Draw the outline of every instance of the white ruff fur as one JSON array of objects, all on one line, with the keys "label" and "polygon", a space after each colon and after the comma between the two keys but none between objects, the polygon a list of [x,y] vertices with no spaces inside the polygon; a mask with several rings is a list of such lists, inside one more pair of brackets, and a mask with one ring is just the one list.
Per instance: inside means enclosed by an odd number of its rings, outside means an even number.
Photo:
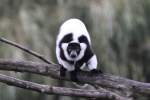
[{"label": "white ruff fur", "polygon": [[72,65],[65,61],[61,59],[60,54],[60,50],[58,46],[56,48],[56,56],[59,64],[60,64],[69,71],[73,71],[75,69],[74,65]]},{"label": "white ruff fur", "polygon": [[76,58],[71,58],[67,52],[68,43],[63,43],[62,46],[64,53],[64,54],[67,59],[67,60],[72,61],[77,61],[81,59],[84,55],[85,51],[87,47],[86,44],[82,43],[80,43],[81,50],[79,54]]}]

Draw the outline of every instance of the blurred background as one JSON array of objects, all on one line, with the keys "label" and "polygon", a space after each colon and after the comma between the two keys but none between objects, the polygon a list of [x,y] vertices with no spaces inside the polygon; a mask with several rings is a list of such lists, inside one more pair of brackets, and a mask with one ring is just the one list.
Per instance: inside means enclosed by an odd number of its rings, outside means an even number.
[{"label": "blurred background", "polygon": [[[116,75],[140,81],[150,82],[150,0],[0,0],[0,36],[20,44],[45,56],[48,59],[56,62],[55,51],[55,44],[56,38],[60,25],[66,20],[70,18],[79,18],[85,23],[90,34],[94,50],[99,60],[99,68],[105,72]],[[10,86],[5,85],[0,82],[0,100],[79,100],[79,98],[68,97],[52,95],[46,95]],[[38,62],[42,62],[34,57],[16,48],[0,43],[0,58],[18,60],[28,60]],[[43,84],[48,84],[58,86],[62,86],[63,82],[53,79],[37,75],[25,73],[18,73],[12,72],[0,71],[1,73],[15,77],[21,79],[35,82]],[[134,100],[150,100],[150,98],[139,96]],[[69,87],[67,82],[65,85]]]}]

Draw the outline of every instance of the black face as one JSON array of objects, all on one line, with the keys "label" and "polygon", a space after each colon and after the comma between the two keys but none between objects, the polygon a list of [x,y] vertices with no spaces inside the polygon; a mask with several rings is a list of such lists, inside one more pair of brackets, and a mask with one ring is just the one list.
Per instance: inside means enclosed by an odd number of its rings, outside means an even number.
[{"label": "black face", "polygon": [[67,51],[70,57],[72,58],[76,58],[79,54],[81,50],[80,45],[79,43],[69,43],[67,49]]}]

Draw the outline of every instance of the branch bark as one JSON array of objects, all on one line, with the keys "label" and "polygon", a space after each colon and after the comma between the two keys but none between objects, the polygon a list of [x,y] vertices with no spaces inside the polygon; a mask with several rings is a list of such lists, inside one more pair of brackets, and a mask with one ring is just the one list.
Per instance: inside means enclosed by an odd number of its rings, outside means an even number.
[{"label": "branch bark", "polygon": [[[121,77],[111,75],[107,74],[94,74],[92,75],[87,72],[78,72],[77,77],[81,82],[90,84],[94,85],[98,85],[103,87],[106,88],[115,89],[119,91],[127,92],[127,94],[132,92],[134,94],[139,94],[146,95],[150,96],[150,84],[148,83],[140,82],[128,79]],[[70,81],[70,78],[68,77],[62,78],[59,76],[59,72],[60,66],[58,65],[49,64],[39,63],[32,62],[26,61],[18,61],[4,60],[0,59],[0,70],[14,71],[21,72],[28,72],[32,73],[39,74],[47,76],[50,76],[54,78],[66,80]]]},{"label": "branch bark", "polygon": [[0,82],[2,82],[6,84],[22,88],[35,91],[38,92],[44,93],[47,94],[54,94],[58,95],[71,96],[75,96],[89,98],[97,98],[101,99],[114,100],[125,100],[127,99],[118,96],[112,93],[104,91],[87,90],[79,89],[68,88],[60,87],[53,86],[47,85],[43,85],[36,83],[22,80],[18,79],[8,76],[0,74]]},{"label": "branch bark", "polygon": [[0,37],[0,41],[7,44],[11,46],[13,46],[23,51],[36,57],[48,64],[52,64],[55,65],[55,64],[44,58],[45,57],[37,53],[22,46],[21,45],[11,41],[4,38]]},{"label": "branch bark", "polygon": [[4,38],[0,37],[0,41],[7,44],[20,49],[21,50],[31,55],[32,55],[41,60],[48,64],[55,64],[53,62],[49,61],[46,59],[45,59],[43,55],[41,55],[38,53],[28,49],[14,42],[8,40]]}]

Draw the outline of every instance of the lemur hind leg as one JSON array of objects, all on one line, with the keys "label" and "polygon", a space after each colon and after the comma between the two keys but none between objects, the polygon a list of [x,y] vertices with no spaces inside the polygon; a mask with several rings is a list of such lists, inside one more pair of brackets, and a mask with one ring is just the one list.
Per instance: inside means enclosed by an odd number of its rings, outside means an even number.
[{"label": "lemur hind leg", "polygon": [[75,70],[73,71],[71,71],[70,74],[71,80],[75,82],[78,82],[77,75],[77,71]]},{"label": "lemur hind leg", "polygon": [[60,71],[60,75],[61,77],[65,77],[66,75],[66,70],[61,64]]},{"label": "lemur hind leg", "polygon": [[77,77],[77,72],[81,71],[80,70],[78,64],[76,62],[75,69],[75,70],[70,72],[71,76],[71,80],[75,82],[79,82],[78,78]]}]

